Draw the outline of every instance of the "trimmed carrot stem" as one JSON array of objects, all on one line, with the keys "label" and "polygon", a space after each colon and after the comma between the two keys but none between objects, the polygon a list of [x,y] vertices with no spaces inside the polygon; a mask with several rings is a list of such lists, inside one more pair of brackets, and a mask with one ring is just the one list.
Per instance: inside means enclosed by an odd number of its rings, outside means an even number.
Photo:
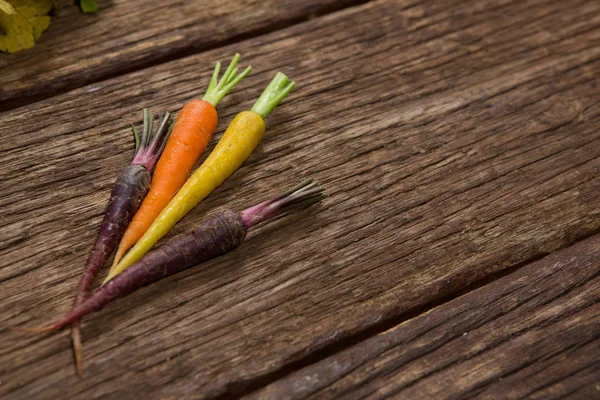
[{"label": "trimmed carrot stem", "polygon": [[252,111],[259,114],[264,120],[275,108],[291,91],[295,86],[295,82],[289,80],[287,76],[280,72],[278,72],[255,103],[251,110]]},{"label": "trimmed carrot stem", "polygon": [[327,197],[319,183],[311,179],[305,181],[274,199],[263,202],[247,209],[242,212],[242,218],[244,222],[244,226],[248,229],[258,224],[273,218],[294,208],[304,207],[319,202]]},{"label": "trimmed carrot stem", "polygon": [[218,76],[220,69],[220,62],[217,63],[205,94],[202,100],[209,102],[215,107],[216,107],[229,91],[234,87],[252,71],[252,67],[248,66],[241,74],[237,75],[237,68],[235,68],[240,58],[240,54],[236,53],[230,64],[220,80],[218,80]]}]

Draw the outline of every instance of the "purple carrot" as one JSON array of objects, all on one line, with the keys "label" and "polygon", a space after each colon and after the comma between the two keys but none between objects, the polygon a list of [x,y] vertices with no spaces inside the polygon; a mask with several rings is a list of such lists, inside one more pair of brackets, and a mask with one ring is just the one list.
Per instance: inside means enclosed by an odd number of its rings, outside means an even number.
[{"label": "purple carrot", "polygon": [[[78,285],[73,307],[77,307],[85,301],[91,286],[99,270],[107,261],[142,202],[149,189],[151,180],[151,171],[163,150],[169,134],[170,116],[168,112],[158,117],[159,121],[157,130],[153,133],[154,118],[147,109],[143,109],[143,130],[141,141],[134,127],[133,131],[136,143],[135,154],[131,164],[124,169],[114,185],[96,241],[88,258]],[[79,321],[74,321],[72,329],[72,338],[77,372],[80,377],[83,369],[81,336]]]},{"label": "purple carrot", "polygon": [[100,288],[84,302],[73,309],[61,319],[49,326],[42,328],[15,328],[22,331],[43,332],[65,328],[91,313],[99,310],[114,299],[127,295],[138,289],[164,277],[174,274],[198,263],[233,250],[243,242],[249,229],[257,224],[273,218],[294,208],[304,207],[317,202],[327,197],[322,187],[312,180],[308,180],[289,191],[272,200],[264,202],[249,208],[240,213],[229,209],[218,210],[208,215],[191,231],[175,237],[159,248],[151,252]]}]

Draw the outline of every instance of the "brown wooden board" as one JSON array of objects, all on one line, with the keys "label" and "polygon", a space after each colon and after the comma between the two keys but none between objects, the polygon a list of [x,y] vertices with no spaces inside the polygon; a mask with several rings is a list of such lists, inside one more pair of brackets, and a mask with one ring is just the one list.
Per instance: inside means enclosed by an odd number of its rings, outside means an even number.
[{"label": "brown wooden board", "polygon": [[74,377],[68,333],[32,336],[4,331],[0,338],[0,393],[16,398],[96,397],[125,398],[144,395],[149,398],[209,397],[241,393],[267,381],[272,374],[329,346],[466,287],[504,269],[561,247],[600,228],[600,135],[599,131],[600,3],[594,2],[527,1],[416,2],[379,1],[326,16],[288,29],[95,84],[1,115],[0,236],[0,325],[40,325],[70,308],[75,284],[98,225],[115,176],[126,165],[132,152],[129,124],[139,120],[142,106],[175,110],[203,91],[213,62],[240,50],[257,70],[222,106],[220,132],[235,113],[250,106],[276,70],[282,69],[300,83],[290,98],[269,119],[267,136],[247,163],[178,225],[177,232],[187,229],[211,207],[227,204],[240,209],[310,175],[323,181],[331,196],[323,205],[258,229],[238,251],[162,281],[107,307],[84,322],[86,376],[82,381]]},{"label": "brown wooden board", "polygon": [[596,235],[526,266],[494,282],[445,304],[284,378],[251,395],[250,398],[269,399],[340,399],[385,398],[392,396],[409,399],[472,399],[551,399],[567,397],[585,399],[599,398],[600,394],[600,265],[600,236]]},{"label": "brown wooden board", "polygon": [[87,82],[96,81],[166,60],[212,48],[244,38],[291,25],[318,15],[355,4],[362,1],[342,0],[306,1],[302,0],[190,1],[177,2],[171,1],[158,2],[142,0],[98,0],[99,12],[95,14],[82,14],[76,5],[66,5],[57,10],[50,26],[33,49],[9,55],[0,53],[0,110],[12,108],[13,104],[21,104],[32,96],[51,96],[56,92],[81,86]]}]

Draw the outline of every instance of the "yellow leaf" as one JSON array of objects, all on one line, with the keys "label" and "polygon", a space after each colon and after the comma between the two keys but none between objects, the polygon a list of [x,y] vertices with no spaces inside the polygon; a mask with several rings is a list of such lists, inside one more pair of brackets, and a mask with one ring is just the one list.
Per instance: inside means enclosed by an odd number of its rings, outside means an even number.
[{"label": "yellow leaf", "polygon": [[31,22],[32,24],[34,37],[36,41],[38,40],[42,33],[43,32],[49,27],[51,20],[50,16],[44,15],[43,16],[39,16],[34,18]]},{"label": "yellow leaf", "polygon": [[35,46],[35,42],[48,27],[50,23],[50,17],[46,14],[53,8],[53,0],[9,0],[11,6],[14,11],[12,14],[7,13],[0,9],[0,51],[12,53]]},{"label": "yellow leaf", "polygon": [[37,11],[37,15],[44,15],[49,13],[52,9],[54,5],[54,1],[52,0],[33,0],[27,2],[29,6]]},{"label": "yellow leaf", "polygon": [[1,11],[7,14],[14,14],[15,11],[11,4],[4,0],[0,0],[0,11]]}]

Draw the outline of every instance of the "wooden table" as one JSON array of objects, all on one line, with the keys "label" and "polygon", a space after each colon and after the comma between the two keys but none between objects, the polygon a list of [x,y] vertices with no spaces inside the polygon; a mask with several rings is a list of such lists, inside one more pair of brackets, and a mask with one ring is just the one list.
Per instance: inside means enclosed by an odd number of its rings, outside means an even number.
[{"label": "wooden table", "polygon": [[[34,50],[0,57],[0,397],[10,399],[179,399],[248,397],[264,399],[455,398],[600,398],[600,1],[428,0],[333,1],[269,0],[185,2],[129,0],[106,0],[96,15],[81,15],[75,7],[62,8]],[[240,209],[310,175],[323,182],[331,196],[323,204],[257,229],[239,250],[151,285],[87,318],[83,325],[86,373],[82,380],[74,375],[69,332],[39,335],[13,332],[6,327],[43,325],[69,309],[77,280],[96,232],[115,177],[131,158],[130,124],[139,122],[141,108],[176,111],[203,92],[215,61],[228,59],[237,51],[256,70],[220,107],[220,124],[209,151],[233,116],[250,105],[277,69],[297,80],[297,89],[268,120],[268,134],[247,163],[174,229],[184,232],[208,210],[226,204]]]}]

